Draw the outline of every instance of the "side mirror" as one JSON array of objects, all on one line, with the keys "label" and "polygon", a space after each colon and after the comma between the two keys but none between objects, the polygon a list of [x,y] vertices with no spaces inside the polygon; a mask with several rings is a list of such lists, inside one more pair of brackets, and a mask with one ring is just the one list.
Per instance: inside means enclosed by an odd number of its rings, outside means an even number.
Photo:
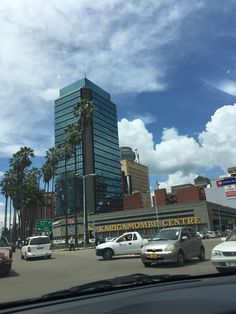
[{"label": "side mirror", "polygon": [[223,243],[226,239],[226,237],[221,237],[221,241],[223,241]]}]

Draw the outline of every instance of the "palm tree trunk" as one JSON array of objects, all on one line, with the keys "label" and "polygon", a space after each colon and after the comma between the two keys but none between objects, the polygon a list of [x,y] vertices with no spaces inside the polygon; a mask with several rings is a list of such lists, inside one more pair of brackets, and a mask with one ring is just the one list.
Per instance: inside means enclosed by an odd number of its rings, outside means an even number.
[{"label": "palm tree trunk", "polygon": [[10,209],[9,220],[9,224],[10,238],[10,242],[12,242],[12,232],[13,224],[11,222],[11,217],[12,209],[12,205],[11,196],[10,198]]},{"label": "palm tree trunk", "polygon": [[55,195],[54,190],[55,178],[55,174],[53,169],[52,177],[52,181],[51,194],[52,192],[51,200],[52,212],[51,214],[53,215],[51,215],[53,218],[54,214],[54,193]]},{"label": "palm tree trunk", "polygon": [[13,241],[16,242],[17,240],[17,234],[16,227],[17,229],[16,224],[16,216],[17,214],[16,209],[17,208],[13,207],[14,211],[13,212]]},{"label": "palm tree trunk", "polygon": [[43,210],[42,208],[41,218],[43,218],[41,219],[45,218],[45,214],[43,214],[46,212],[47,200],[47,195],[46,191],[47,187],[47,183],[45,180],[44,185],[44,213]]},{"label": "palm tree trunk", "polygon": [[8,205],[8,195],[6,195],[5,200],[5,212],[4,216],[5,214],[4,219],[4,228],[6,232],[7,224],[7,219]]},{"label": "palm tree trunk", "polygon": [[45,211],[44,218],[47,219],[48,205],[48,197],[50,188],[50,184],[48,181],[47,186],[46,198],[46,202]]},{"label": "palm tree trunk", "polygon": [[10,196],[10,206],[9,219],[9,231],[12,227],[11,223],[12,217],[12,201]]}]

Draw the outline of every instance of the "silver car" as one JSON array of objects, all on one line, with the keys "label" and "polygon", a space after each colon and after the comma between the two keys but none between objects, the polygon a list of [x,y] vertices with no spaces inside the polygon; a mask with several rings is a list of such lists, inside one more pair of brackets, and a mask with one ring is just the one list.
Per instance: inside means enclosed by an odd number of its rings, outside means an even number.
[{"label": "silver car", "polygon": [[196,233],[194,229],[189,227],[175,227],[169,228],[161,229],[158,234],[154,236],[152,240],[147,244],[143,246],[141,253],[141,257],[143,264],[147,267],[153,264],[157,264],[161,262],[174,262],[181,266],[184,264],[185,260],[193,258],[197,258],[201,261],[205,260],[205,249],[202,243],[201,239]]}]

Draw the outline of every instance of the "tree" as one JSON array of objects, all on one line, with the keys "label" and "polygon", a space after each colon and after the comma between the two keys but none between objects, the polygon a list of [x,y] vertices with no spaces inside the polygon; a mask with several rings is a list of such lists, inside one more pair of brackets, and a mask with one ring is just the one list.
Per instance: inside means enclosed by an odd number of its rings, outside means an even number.
[{"label": "tree", "polygon": [[4,222],[4,229],[8,228],[7,227],[7,222],[8,204],[8,200],[10,195],[11,189],[11,176],[9,171],[7,171],[6,173],[5,171],[2,181],[0,183],[1,191],[2,193],[5,197],[5,205]]},{"label": "tree", "polygon": [[67,187],[67,182],[68,184],[67,175],[67,165],[68,161],[71,157],[73,152],[71,145],[67,142],[69,141],[63,141],[59,146],[59,151],[60,159],[63,160],[64,160],[64,197],[62,209],[65,217],[66,231],[66,244],[68,244],[68,206]]},{"label": "tree", "polygon": [[[74,110],[74,114],[77,119],[78,119],[82,135],[83,158],[83,175],[86,175],[91,173],[92,166],[87,163],[87,157],[90,154],[89,147],[87,144],[91,138],[92,136],[92,130],[91,128],[93,113],[95,109],[92,102],[87,99],[83,99],[78,103],[77,103]],[[84,225],[85,231],[85,245],[87,245],[89,241],[88,230],[88,223],[87,210],[85,207],[85,227]],[[84,189],[86,190],[85,186],[87,185],[85,183]]]},{"label": "tree", "polygon": [[38,178],[35,174],[36,167],[25,172],[25,178],[22,187],[22,205],[23,213],[22,218],[24,223],[23,224],[23,238],[25,238],[33,234],[36,220],[37,216],[37,208],[43,206],[44,202],[44,197],[43,192],[40,188],[38,184]]},{"label": "tree", "polygon": [[52,172],[52,176],[51,178],[52,182],[51,186],[52,198],[52,208],[54,211],[54,204],[55,182],[55,176],[56,168],[60,160],[60,150],[59,148],[51,147],[46,152],[46,157],[45,155],[46,163],[48,163],[50,165]]},{"label": "tree", "polygon": [[47,214],[48,200],[48,196],[50,184],[50,180],[52,179],[53,173],[52,167],[50,163],[47,160],[46,163],[42,166],[42,170],[44,185],[44,216],[42,212],[41,214],[41,218],[45,218],[46,219],[47,217],[46,212]]},{"label": "tree", "polygon": [[[30,166],[32,162],[32,158],[34,157],[34,153],[32,149],[28,147],[21,147],[19,151],[14,154],[13,155],[9,162],[11,171],[12,171],[13,175],[16,179],[16,183],[15,188],[13,195],[13,205],[15,209],[19,216],[19,224],[21,236],[21,239],[23,236],[23,225],[22,218],[23,214],[22,203],[22,187],[24,180],[25,174],[25,170]],[[16,241],[16,227],[14,230],[14,241]]]},{"label": "tree", "polygon": [[78,244],[78,234],[77,215],[77,147],[82,141],[82,136],[81,127],[79,123],[74,123],[70,125],[65,129],[65,130],[68,135],[67,142],[71,145],[74,155],[74,206],[75,210],[74,214],[75,224],[75,244]]}]

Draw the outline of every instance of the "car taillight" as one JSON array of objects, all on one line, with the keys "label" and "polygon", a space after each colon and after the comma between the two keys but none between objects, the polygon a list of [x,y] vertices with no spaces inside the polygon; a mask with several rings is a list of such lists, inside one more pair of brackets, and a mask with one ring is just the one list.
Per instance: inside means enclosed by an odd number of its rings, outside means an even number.
[{"label": "car taillight", "polygon": [[31,247],[28,247],[28,250],[26,251],[31,252]]},{"label": "car taillight", "polygon": [[3,259],[4,259],[4,252],[0,252],[0,260]]}]

